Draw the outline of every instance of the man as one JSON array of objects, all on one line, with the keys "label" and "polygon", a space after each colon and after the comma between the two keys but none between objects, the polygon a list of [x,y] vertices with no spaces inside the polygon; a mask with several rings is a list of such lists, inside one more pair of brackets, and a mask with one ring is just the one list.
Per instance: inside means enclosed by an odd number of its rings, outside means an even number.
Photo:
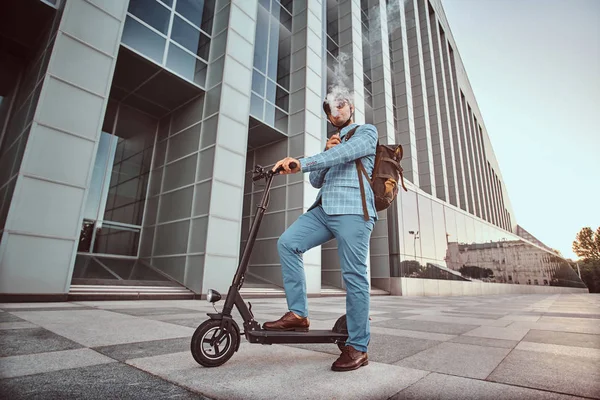
[{"label": "man", "polygon": [[[277,321],[267,322],[262,327],[267,330],[285,330],[308,331],[309,325],[305,275],[302,260],[303,253],[334,238],[337,240],[340,263],[347,294],[346,301],[347,324],[349,336],[341,355],[332,365],[333,371],[351,371],[368,364],[367,347],[370,339],[369,310],[370,295],[366,261],[370,237],[377,217],[373,193],[368,181],[361,175],[365,192],[368,216],[364,215],[358,175],[355,160],[360,159],[368,174],[372,175],[378,137],[376,128],[369,124],[360,126],[347,141],[346,134],[357,126],[353,121],[354,105],[347,99],[339,99],[331,106],[329,101],[324,102],[323,107],[330,123],[338,128],[338,133],[329,138],[324,152],[300,160],[288,157],[277,162],[273,169],[283,166],[282,174],[309,172],[310,183],[320,190],[315,203],[286,230],[278,241],[278,250],[282,266],[282,274],[289,312]],[[295,163],[296,167],[290,169],[290,163]]]}]

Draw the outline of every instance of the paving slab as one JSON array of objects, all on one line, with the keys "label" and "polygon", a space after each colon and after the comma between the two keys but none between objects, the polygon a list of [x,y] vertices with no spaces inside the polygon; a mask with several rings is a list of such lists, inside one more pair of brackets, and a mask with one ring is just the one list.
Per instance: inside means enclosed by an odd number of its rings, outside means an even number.
[{"label": "paving slab", "polygon": [[0,314],[0,323],[17,322],[22,322],[26,321],[8,312],[3,312],[1,313]]},{"label": "paving slab", "polygon": [[448,374],[472,378],[485,379],[502,361],[510,351],[510,349],[486,347],[456,343],[445,342],[434,347],[402,360],[394,364],[403,367]]},{"label": "paving slab", "polygon": [[600,349],[595,349],[580,347],[568,346],[552,344],[536,343],[521,341],[516,347],[517,350],[535,351],[538,352],[560,355],[578,357],[583,357],[595,359],[599,362],[599,368],[600,366]]},{"label": "paving slab", "polygon": [[556,344],[561,345],[592,348],[600,349],[600,335],[595,335],[564,332],[556,332],[540,330],[530,330],[523,339],[524,341],[540,343]]},{"label": "paving slab", "polygon": [[192,392],[132,367],[118,363],[113,363],[39,374],[1,380],[0,385],[0,398],[14,400],[78,399],[95,400],[115,399],[126,400],[153,399],[194,400],[211,400],[203,396]]},{"label": "paving slab", "polygon": [[83,349],[67,350],[35,354],[4,357],[0,359],[0,378],[9,378],[61,370],[115,362],[116,361],[89,349],[85,348]]},{"label": "paving slab", "polygon": [[598,361],[590,358],[568,356],[520,350],[513,350],[486,380],[527,387],[548,390],[554,392],[600,399],[600,370]]},{"label": "paving slab", "polygon": [[527,334],[529,330],[528,328],[511,327],[500,327],[482,326],[471,331],[464,333],[465,336],[473,336],[489,338],[498,339],[510,340],[514,340],[519,341]]},{"label": "paving slab", "polygon": [[508,385],[436,373],[432,373],[413,385],[390,398],[389,400],[454,400],[456,399],[467,400],[577,400],[582,398],[572,396]]},{"label": "paving slab", "polygon": [[[186,313],[190,313],[190,309],[171,307],[152,307],[136,308],[131,307],[127,308],[113,308],[109,311],[133,316],[146,316],[169,315]],[[196,315],[206,315],[200,312],[196,312]]]},{"label": "paving slab", "polygon": [[22,321],[24,322],[0,322],[0,330],[19,329],[32,328],[36,328],[37,326],[36,325],[26,321]]},{"label": "paving slab", "polygon": [[0,357],[24,355],[54,351],[66,350],[82,348],[82,345],[42,328],[37,327],[35,328],[29,328],[0,330]]},{"label": "paving slab", "polygon": [[159,321],[154,321],[101,310],[66,311],[56,311],[46,311],[16,312],[17,316],[78,343],[91,347],[137,342],[150,340],[167,339],[179,337],[191,337],[194,330],[190,328],[175,325]]},{"label": "paving slab", "polygon": [[437,322],[402,319],[397,320],[391,320],[373,323],[372,326],[387,328],[408,330],[429,332],[453,335],[456,335],[471,331],[479,326],[475,325],[468,325]]},{"label": "paving slab", "polygon": [[239,351],[224,365],[214,368],[203,368],[196,363],[189,352],[139,359],[129,360],[128,364],[179,385],[214,399],[275,399],[294,398],[317,399],[386,399],[426,376],[427,372],[373,362],[367,366],[351,372],[339,373],[329,370],[335,358],[328,354],[278,345],[266,346],[254,345],[242,343]]},{"label": "paving slab", "polygon": [[[368,351],[369,361],[391,364],[422,351],[440,344],[439,341],[412,338],[372,333]],[[334,344],[286,344],[286,346],[327,353],[336,356],[331,360],[335,360],[340,354],[339,348]]]},{"label": "paving slab", "polygon": [[184,338],[166,339],[160,340],[123,344],[110,346],[94,347],[93,350],[119,361],[125,361],[130,359],[148,357],[159,355],[189,351],[191,342],[191,338]]},{"label": "paving slab", "polygon": [[452,339],[456,337],[456,335],[452,335],[412,330],[406,330],[400,329],[388,328],[377,326],[371,326],[370,330],[372,334],[385,334],[395,336],[439,341],[447,341]]},{"label": "paving slab", "polygon": [[455,337],[450,340],[450,342],[457,343],[469,344],[487,347],[494,347],[511,349],[515,347],[519,342],[515,340],[509,340],[497,339],[482,337],[461,335]]}]

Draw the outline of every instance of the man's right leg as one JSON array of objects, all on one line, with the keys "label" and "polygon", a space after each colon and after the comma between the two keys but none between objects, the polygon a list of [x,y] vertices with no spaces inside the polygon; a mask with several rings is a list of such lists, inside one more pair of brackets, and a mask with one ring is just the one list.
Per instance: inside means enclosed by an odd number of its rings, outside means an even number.
[{"label": "man's right leg", "polygon": [[317,206],[308,212],[300,216],[283,234],[279,239],[277,244],[281,262],[284,287],[287,301],[288,309],[301,317],[307,317],[308,313],[306,286],[306,279],[303,265],[302,254],[312,248],[322,244],[333,238],[333,234],[328,228],[326,224],[326,215],[321,207]]}]

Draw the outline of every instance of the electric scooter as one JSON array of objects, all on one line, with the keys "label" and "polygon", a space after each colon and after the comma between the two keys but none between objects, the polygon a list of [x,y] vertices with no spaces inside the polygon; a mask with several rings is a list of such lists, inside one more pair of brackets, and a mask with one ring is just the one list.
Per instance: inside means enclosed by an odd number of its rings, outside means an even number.
[{"label": "electric scooter", "polygon": [[[265,179],[266,184],[261,201],[258,207],[243,254],[226,297],[222,312],[218,313],[207,313],[209,319],[202,323],[193,334],[191,342],[191,352],[196,362],[205,367],[214,367],[222,365],[232,357],[234,353],[238,351],[242,333],[249,343],[268,345],[274,344],[297,343],[328,343],[337,344],[340,350],[344,347],[348,336],[346,321],[346,315],[341,316],[336,322],[331,330],[311,330],[306,332],[290,331],[274,331],[264,330],[254,318],[251,303],[246,304],[240,293],[246,274],[252,249],[264,214],[268,206],[271,186],[274,175],[278,175],[283,168],[281,167],[275,171],[269,170],[257,165],[253,171],[253,181]],[[221,294],[213,289],[208,289],[207,300],[213,305],[221,299]],[[231,314],[234,305],[243,319],[244,333],[240,329]],[[291,163],[290,168],[296,168],[295,163]]]}]

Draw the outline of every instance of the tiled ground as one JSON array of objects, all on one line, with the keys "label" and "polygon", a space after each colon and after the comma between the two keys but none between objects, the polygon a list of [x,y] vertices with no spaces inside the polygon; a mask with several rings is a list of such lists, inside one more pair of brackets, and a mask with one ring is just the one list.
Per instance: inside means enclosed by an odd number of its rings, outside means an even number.
[{"label": "tiled ground", "polygon": [[[217,368],[205,369],[193,360],[189,349],[192,332],[214,308],[204,301],[127,301],[60,303],[0,304],[0,399],[12,399],[280,399],[551,399],[600,398],[600,295],[504,295],[479,297],[372,297],[371,302],[371,340],[368,366],[349,373],[332,373],[330,366],[340,352],[334,344],[253,346],[243,340],[239,350],[227,363]],[[345,298],[309,298],[311,329],[330,329],[345,307]],[[285,299],[252,299],[253,311],[259,322],[279,318],[285,311]]]}]

